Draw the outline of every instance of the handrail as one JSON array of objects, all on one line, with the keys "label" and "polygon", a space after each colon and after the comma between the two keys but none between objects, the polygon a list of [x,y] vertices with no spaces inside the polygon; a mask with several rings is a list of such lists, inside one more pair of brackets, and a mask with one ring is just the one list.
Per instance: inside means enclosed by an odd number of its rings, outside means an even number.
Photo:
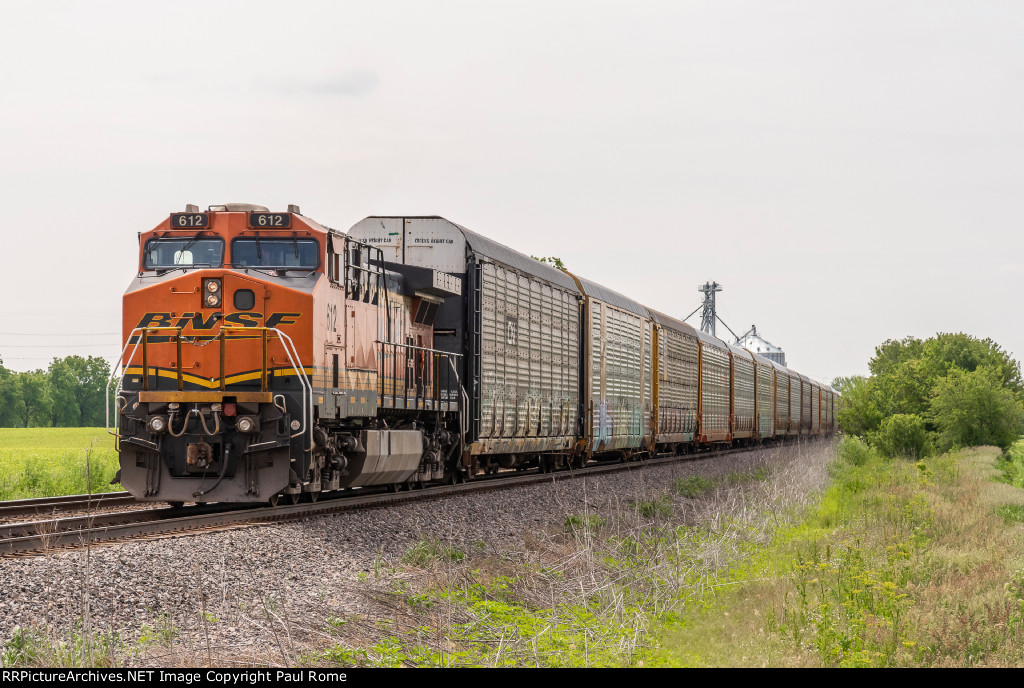
[{"label": "handrail", "polygon": [[297,373],[302,385],[306,388],[307,395],[303,399],[303,427],[290,437],[297,437],[308,431],[310,443],[308,448],[304,448],[304,451],[312,451],[314,445],[312,416],[313,412],[312,397],[312,387],[303,369],[295,363],[299,356],[296,348],[291,338],[278,328],[265,328],[266,330],[276,332],[281,339],[282,343],[287,342],[287,346],[283,347],[294,369]]},{"label": "handrail", "polygon": [[[139,339],[135,342],[128,360],[130,364],[134,357],[140,343],[143,344],[143,386],[145,390],[148,386],[147,332],[158,330],[173,330],[177,332],[178,356],[177,366],[179,391],[182,385],[181,373],[180,334],[181,328],[173,327],[149,327],[145,328],[137,327],[130,332],[120,355],[111,370],[119,371],[122,366],[124,355],[136,334],[141,333]],[[128,366],[124,366],[125,370],[119,374],[116,372],[112,372],[106,386],[105,407],[105,423],[107,432],[119,438],[119,419],[120,413],[115,417],[114,432],[111,432],[110,423],[110,386],[116,377],[118,383],[114,393],[118,393],[123,390],[122,382]]]},{"label": "handrail", "polygon": [[[468,408],[468,395],[459,377],[458,371],[455,367],[453,358],[449,358],[448,360],[456,379],[460,394],[460,401],[462,401],[462,408],[460,408],[460,429],[464,437],[468,431],[468,419],[466,415]],[[492,406],[492,425],[495,413]]]},{"label": "handrail", "polygon": [[[446,390],[452,389],[451,380],[447,368],[442,365],[440,359],[446,359],[454,374],[456,387],[462,387],[454,362],[461,354],[396,342],[374,340],[377,347],[378,379],[377,392],[382,402],[389,396],[393,407],[397,405],[397,399],[401,390],[403,399],[408,399],[412,391],[412,398],[419,402],[428,398],[436,402],[435,410],[440,409],[442,381]],[[401,375],[399,375],[400,356],[403,357]]]},{"label": "handrail", "polygon": [[[260,331],[262,349],[261,372],[261,391],[268,391],[269,386],[267,365],[268,345],[268,332],[277,334],[291,366],[298,376],[303,392],[302,428],[289,436],[293,438],[308,433],[309,444],[303,451],[311,451],[313,447],[312,396],[312,386],[303,368],[298,365],[299,356],[293,340],[278,328],[231,326],[221,326],[216,336],[220,343],[220,390],[226,391],[226,373],[225,369],[227,332],[234,331],[251,332]],[[182,357],[181,347],[182,341],[181,328],[171,327],[136,327],[129,334],[106,385],[105,410],[106,431],[120,439],[119,427],[120,409],[114,420],[114,426],[112,432],[110,418],[111,384],[117,379],[115,392],[118,396],[123,389],[123,379],[141,343],[143,362],[143,390],[148,389],[149,370],[148,361],[148,333],[152,331],[170,330],[176,332],[175,337],[177,352],[176,370],[178,391],[183,389]],[[130,345],[132,347],[127,364],[122,363]],[[132,345],[136,335],[140,335]]]},{"label": "handrail", "polygon": [[[108,379],[105,391],[105,424],[107,432],[119,438],[119,424],[120,410],[115,419],[114,432],[111,432],[110,423],[110,409],[111,391],[110,387],[116,378],[118,383],[114,393],[119,393],[122,389],[122,384],[125,372],[120,372],[124,355],[132,341],[132,339],[142,328],[137,327],[132,330],[123,347],[120,355],[113,366],[111,375]],[[134,358],[134,353],[138,346],[139,342],[137,340],[129,361]]]}]

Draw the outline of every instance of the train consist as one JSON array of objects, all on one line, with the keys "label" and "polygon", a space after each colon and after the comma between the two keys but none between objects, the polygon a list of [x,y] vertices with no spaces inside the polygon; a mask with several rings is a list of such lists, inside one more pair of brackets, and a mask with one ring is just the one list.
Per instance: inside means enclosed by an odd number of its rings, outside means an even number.
[{"label": "train consist", "polygon": [[592,460],[627,458],[833,433],[837,395],[828,387],[744,349],[726,343],[589,280],[538,261],[440,217],[367,217],[344,234],[304,217],[295,205],[280,213],[245,203],[174,212],[149,232],[141,233],[138,272],[122,300],[124,345],[109,423],[117,437],[121,484],[141,501],[247,502],[316,499],[321,492],[380,485],[399,487],[470,478],[502,469],[579,467]]}]

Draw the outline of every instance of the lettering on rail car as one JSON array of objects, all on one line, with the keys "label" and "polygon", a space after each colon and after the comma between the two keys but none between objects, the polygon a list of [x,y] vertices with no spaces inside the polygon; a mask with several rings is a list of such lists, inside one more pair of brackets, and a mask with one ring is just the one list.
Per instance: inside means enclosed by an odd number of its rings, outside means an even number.
[{"label": "lettering on rail car", "polygon": [[337,323],[338,309],[336,304],[327,304],[327,330],[333,332],[337,332]]},{"label": "lettering on rail car", "polygon": [[[218,321],[222,319],[229,325],[244,327],[258,327],[264,317],[262,313],[250,311],[241,311],[225,315],[221,312],[217,312],[205,317],[201,313],[187,312],[179,315],[168,312],[148,312],[143,315],[136,327],[173,327],[185,329],[190,326],[192,330],[212,330]],[[277,312],[269,315],[266,320],[266,327],[274,327],[295,324],[303,314],[299,312]]]}]

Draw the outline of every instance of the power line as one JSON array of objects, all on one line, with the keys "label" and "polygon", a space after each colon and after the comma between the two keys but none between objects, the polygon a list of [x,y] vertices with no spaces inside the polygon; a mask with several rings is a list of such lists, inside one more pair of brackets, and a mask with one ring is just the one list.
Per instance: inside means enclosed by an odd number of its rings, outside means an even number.
[{"label": "power line", "polygon": [[102,319],[110,321],[120,319],[119,315],[104,316],[65,312],[66,313],[60,313],[48,311],[43,312],[39,311],[30,312],[8,311],[0,311],[0,315],[10,315],[34,317],[42,317],[51,318],[53,317],[89,319]]},{"label": "power line", "polygon": [[[0,362],[13,361],[32,361],[45,360],[49,361],[56,357],[45,356],[33,357],[12,357],[0,356]],[[102,358],[109,361],[113,361],[119,358],[116,356],[95,356],[92,358]]]},{"label": "power line", "polygon": [[14,348],[91,348],[100,347],[111,348],[115,345],[107,344],[42,344],[20,345],[12,345],[0,344],[0,350]]},{"label": "power line", "polygon": [[122,333],[116,332],[86,333],[69,332],[55,333],[31,333],[9,332],[0,332],[0,336],[38,336],[42,337],[65,336],[118,336]]}]

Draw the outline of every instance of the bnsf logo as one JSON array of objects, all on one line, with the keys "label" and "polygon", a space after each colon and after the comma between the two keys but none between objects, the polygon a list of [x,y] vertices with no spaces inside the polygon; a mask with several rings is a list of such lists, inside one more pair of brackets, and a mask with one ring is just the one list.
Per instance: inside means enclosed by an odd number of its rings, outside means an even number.
[{"label": "bnsf logo", "polygon": [[[147,312],[141,319],[136,327],[140,328],[149,327],[171,327],[184,329],[190,325],[193,330],[212,330],[218,321],[222,320],[225,324],[242,327],[259,327],[264,316],[257,312],[237,312],[226,315],[222,313],[214,313],[205,319],[201,313],[188,312],[177,315],[167,312]],[[270,328],[293,324],[301,317],[302,313],[284,312],[270,314],[266,320],[266,327]]]}]

